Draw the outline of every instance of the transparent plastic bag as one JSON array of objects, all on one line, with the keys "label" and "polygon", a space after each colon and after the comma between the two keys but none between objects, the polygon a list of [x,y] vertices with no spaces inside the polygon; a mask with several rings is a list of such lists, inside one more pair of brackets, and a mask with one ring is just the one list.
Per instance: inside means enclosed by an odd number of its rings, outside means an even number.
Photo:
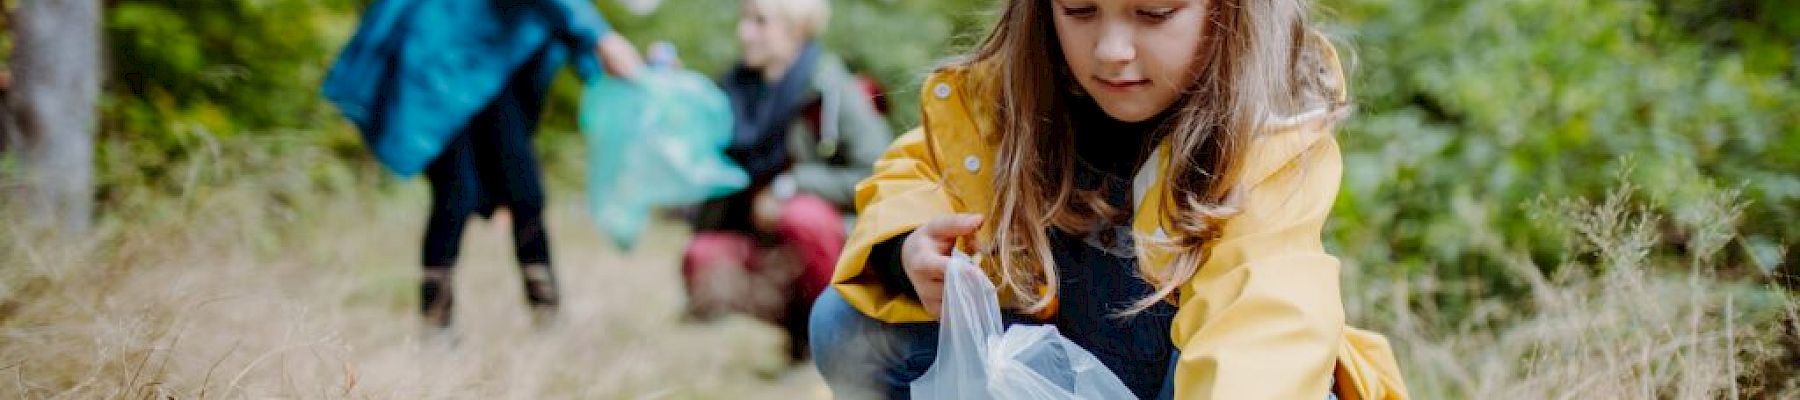
[{"label": "transparent plastic bag", "polygon": [[940,321],[937,358],[925,374],[911,384],[913,399],[1135,399],[1134,394],[1092,354],[1060,335],[1053,326],[1016,325],[1004,330],[994,286],[965,253],[955,252],[945,272],[944,297]]},{"label": "transparent plastic bag", "polygon": [[731,139],[732,117],[727,96],[708,78],[692,71],[654,68],[642,70],[637,78],[630,82],[608,77],[597,78],[585,88],[578,120],[587,142],[589,153],[588,184],[592,216],[600,228],[621,248],[631,248],[658,207],[694,204],[740,191],[750,182],[745,172],[723,154]]}]

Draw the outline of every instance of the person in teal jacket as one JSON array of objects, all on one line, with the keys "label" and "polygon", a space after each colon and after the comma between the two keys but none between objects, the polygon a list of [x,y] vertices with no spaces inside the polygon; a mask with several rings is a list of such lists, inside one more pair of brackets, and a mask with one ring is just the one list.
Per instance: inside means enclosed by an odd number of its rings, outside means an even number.
[{"label": "person in teal jacket", "polygon": [[542,215],[544,199],[537,162],[530,142],[551,80],[563,66],[571,63],[585,80],[602,72],[630,79],[643,63],[630,43],[614,31],[588,0],[378,0],[367,9],[357,30],[326,77],[322,91],[361,132],[365,142],[383,166],[402,178],[424,172],[432,184],[433,202],[424,240],[421,308],[427,326],[440,330],[449,327],[452,313],[451,270],[457,256],[463,229],[470,215],[490,215],[501,205],[511,214],[517,260],[521,264],[526,297],[539,324],[552,320],[559,302]]}]

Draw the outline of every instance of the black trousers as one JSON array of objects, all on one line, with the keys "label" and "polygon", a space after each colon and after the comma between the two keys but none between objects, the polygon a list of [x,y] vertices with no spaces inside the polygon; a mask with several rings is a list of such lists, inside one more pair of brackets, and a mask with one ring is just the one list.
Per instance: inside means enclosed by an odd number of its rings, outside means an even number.
[{"label": "black trousers", "polygon": [[522,67],[502,93],[485,109],[477,115],[426,170],[432,193],[432,208],[424,239],[423,264],[427,269],[450,268],[456,263],[465,226],[471,215],[489,216],[498,206],[504,206],[510,211],[516,258],[521,265],[549,265],[550,257],[547,236],[542,217],[545,199],[538,162],[531,141],[550,82],[532,78],[535,71],[553,61],[541,56]]}]

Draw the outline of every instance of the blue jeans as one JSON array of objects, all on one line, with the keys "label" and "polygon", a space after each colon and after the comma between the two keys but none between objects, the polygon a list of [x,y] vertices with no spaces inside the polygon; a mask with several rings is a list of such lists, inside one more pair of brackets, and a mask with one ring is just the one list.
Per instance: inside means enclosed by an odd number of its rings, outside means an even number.
[{"label": "blue jeans", "polygon": [[[868,317],[848,304],[834,287],[827,287],[816,300],[809,320],[810,348],[816,366],[836,398],[869,398],[910,399],[910,383],[923,375],[935,360],[938,335],[937,323],[887,323]],[[1171,399],[1173,394],[1173,379],[1166,379],[1157,399]],[[1165,376],[1173,376],[1178,357],[1172,357]],[[1005,315],[1008,326],[1020,320],[1015,316]],[[1326,400],[1338,400],[1332,392],[1326,396]]]},{"label": "blue jeans", "polygon": [[[834,288],[826,288],[815,302],[810,319],[810,345],[815,364],[837,398],[869,398],[910,399],[910,382],[922,376],[935,360],[937,351],[938,327],[937,323],[887,323],[868,317],[848,304]],[[1170,398],[1173,390],[1171,380],[1166,380],[1159,398]],[[1023,321],[1014,316],[1004,315],[1007,325]],[[1167,372],[1172,375],[1174,366],[1172,361]]]}]

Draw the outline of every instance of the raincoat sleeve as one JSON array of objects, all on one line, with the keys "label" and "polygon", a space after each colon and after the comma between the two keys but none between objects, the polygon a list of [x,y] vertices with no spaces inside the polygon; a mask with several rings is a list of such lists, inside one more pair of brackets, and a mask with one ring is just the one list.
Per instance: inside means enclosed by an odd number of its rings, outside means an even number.
[{"label": "raincoat sleeve", "polygon": [[[905,294],[903,288],[887,288],[876,275],[878,269],[869,267],[872,250],[879,244],[912,231],[930,218],[955,212],[951,198],[939,183],[940,169],[931,154],[925,131],[921,129],[914,129],[899,137],[873,165],[873,175],[856,185],[855,202],[858,213],[857,221],[840,258],[832,280],[834,286],[849,304],[870,317],[889,322],[913,322],[928,321],[932,318],[918,302]],[[876,260],[888,259],[877,255]]]},{"label": "raincoat sleeve", "polygon": [[599,40],[612,32],[611,26],[590,0],[535,0],[546,17],[554,38],[558,43],[566,47],[572,56],[571,61],[580,76],[584,79],[591,79],[601,73],[600,62],[596,53]]},{"label": "raincoat sleeve", "polygon": [[1300,154],[1285,161],[1265,161],[1253,146],[1245,169],[1248,180],[1239,215],[1227,221],[1219,238],[1205,249],[1206,260],[1179,297],[1180,306],[1171,334],[1181,353],[1175,379],[1176,399],[1321,399],[1327,395],[1345,332],[1345,317],[1340,295],[1339,262],[1323,250],[1320,233],[1338,191],[1342,169],[1338,146],[1325,127],[1327,137],[1311,142]]}]

